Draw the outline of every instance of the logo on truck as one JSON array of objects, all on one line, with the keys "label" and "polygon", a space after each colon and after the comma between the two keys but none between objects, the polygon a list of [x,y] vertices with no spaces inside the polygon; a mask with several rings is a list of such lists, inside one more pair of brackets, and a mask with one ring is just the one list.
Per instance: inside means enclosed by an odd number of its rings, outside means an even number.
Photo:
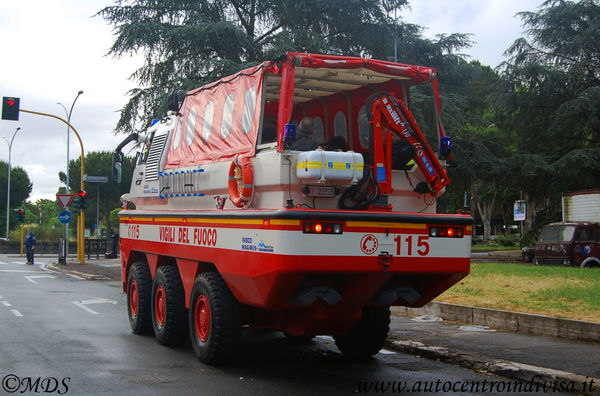
[{"label": "logo on truck", "polygon": [[376,252],[378,248],[378,239],[372,234],[367,234],[361,239],[360,244],[361,249],[365,254],[370,255]]}]

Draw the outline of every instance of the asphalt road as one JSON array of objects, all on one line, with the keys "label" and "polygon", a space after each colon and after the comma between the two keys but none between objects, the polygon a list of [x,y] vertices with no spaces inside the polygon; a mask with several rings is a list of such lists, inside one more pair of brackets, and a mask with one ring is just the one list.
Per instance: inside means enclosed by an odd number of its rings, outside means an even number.
[{"label": "asphalt road", "polygon": [[204,365],[196,359],[189,345],[176,348],[161,347],[152,336],[138,336],[131,333],[127,319],[125,299],[118,281],[88,281],[65,274],[48,273],[39,267],[45,260],[49,262],[54,258],[37,258],[35,267],[23,264],[23,260],[0,255],[0,394],[45,394],[178,395],[191,394],[212,395],[284,395],[377,393],[392,393],[399,390],[393,386],[419,387],[432,390],[454,390],[461,394],[490,394],[489,388],[484,392],[483,385],[509,380],[406,354],[384,350],[372,359],[360,362],[345,359],[337,350],[331,337],[316,337],[314,341],[302,344],[289,340],[277,332],[248,331],[244,333],[238,359],[229,365],[218,367]]}]

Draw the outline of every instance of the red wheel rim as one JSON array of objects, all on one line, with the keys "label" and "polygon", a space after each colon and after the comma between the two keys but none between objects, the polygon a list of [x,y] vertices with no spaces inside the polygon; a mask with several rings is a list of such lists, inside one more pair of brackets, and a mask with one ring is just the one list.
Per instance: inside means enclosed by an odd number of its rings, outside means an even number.
[{"label": "red wheel rim", "polygon": [[131,313],[131,315],[134,319],[137,315],[138,307],[138,292],[137,283],[134,279],[131,283],[130,288],[129,298]]},{"label": "red wheel rim", "polygon": [[205,295],[202,295],[197,298],[195,308],[195,314],[194,316],[196,333],[201,342],[206,342],[208,339],[210,331],[210,309],[208,301]]},{"label": "red wheel rim", "polygon": [[162,327],[164,325],[165,317],[166,305],[164,289],[162,286],[158,286],[156,290],[155,299],[155,313],[158,324]]}]

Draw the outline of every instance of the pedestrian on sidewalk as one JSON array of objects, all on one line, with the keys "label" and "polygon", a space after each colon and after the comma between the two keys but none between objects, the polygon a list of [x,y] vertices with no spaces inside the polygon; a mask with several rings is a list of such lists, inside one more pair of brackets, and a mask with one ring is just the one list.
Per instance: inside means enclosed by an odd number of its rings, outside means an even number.
[{"label": "pedestrian on sidewalk", "polygon": [[112,239],[112,258],[116,258],[118,255],[119,235],[119,231],[118,227],[113,228]]},{"label": "pedestrian on sidewalk", "polygon": [[27,264],[33,265],[34,263],[34,248],[36,244],[35,235],[33,232],[31,227],[28,228],[28,233],[26,234],[24,244],[26,248],[27,260]]}]

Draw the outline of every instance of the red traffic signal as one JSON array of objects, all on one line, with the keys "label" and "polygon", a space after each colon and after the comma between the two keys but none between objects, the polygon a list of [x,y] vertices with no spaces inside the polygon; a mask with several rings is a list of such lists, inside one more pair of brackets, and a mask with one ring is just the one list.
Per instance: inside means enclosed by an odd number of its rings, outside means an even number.
[{"label": "red traffic signal", "polygon": [[18,121],[19,119],[20,98],[10,97],[3,97],[2,110],[2,120],[9,120]]},{"label": "red traffic signal", "polygon": [[85,198],[86,196],[86,192],[83,190],[81,190],[77,192],[77,195],[81,198]]}]

